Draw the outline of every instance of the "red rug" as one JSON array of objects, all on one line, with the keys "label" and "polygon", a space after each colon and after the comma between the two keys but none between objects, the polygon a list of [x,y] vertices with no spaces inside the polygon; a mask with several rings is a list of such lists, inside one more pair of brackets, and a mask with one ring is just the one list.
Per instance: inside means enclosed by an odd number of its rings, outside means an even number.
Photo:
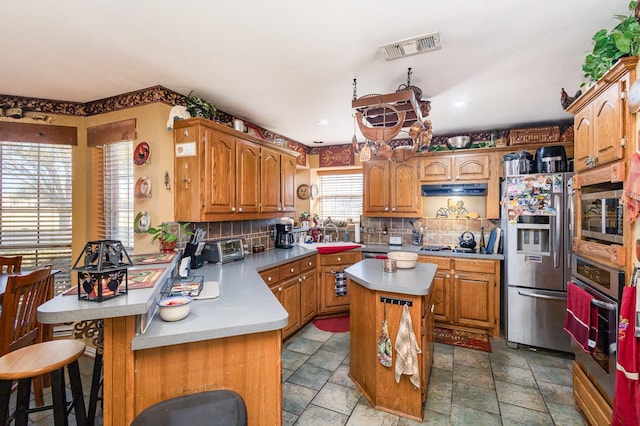
[{"label": "red rug", "polygon": [[440,327],[434,327],[434,338],[436,342],[445,344],[473,349],[487,352],[491,352],[490,342],[488,336],[485,334],[476,333]]},{"label": "red rug", "polygon": [[349,325],[349,317],[348,315],[342,316],[327,318],[322,318],[314,319],[313,323],[318,329],[329,332],[347,332],[350,330]]}]

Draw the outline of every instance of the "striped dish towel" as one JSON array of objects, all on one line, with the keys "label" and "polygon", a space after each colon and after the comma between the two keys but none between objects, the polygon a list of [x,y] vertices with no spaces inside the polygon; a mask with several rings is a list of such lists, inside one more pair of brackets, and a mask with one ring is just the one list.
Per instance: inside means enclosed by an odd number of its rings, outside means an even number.
[{"label": "striped dish towel", "polygon": [[415,335],[413,329],[410,313],[407,305],[405,303],[395,343],[396,356],[395,373],[395,377],[396,383],[399,383],[402,374],[409,375],[411,383],[417,388],[420,388],[419,366],[418,361],[418,354],[422,352],[418,347],[417,340]]}]

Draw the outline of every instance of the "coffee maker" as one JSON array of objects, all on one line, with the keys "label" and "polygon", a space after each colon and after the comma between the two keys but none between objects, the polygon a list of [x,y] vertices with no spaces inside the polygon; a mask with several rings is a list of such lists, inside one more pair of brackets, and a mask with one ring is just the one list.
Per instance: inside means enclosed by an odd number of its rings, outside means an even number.
[{"label": "coffee maker", "polygon": [[276,224],[276,233],[275,248],[293,248],[294,244],[294,237],[292,233],[292,225],[288,224]]}]

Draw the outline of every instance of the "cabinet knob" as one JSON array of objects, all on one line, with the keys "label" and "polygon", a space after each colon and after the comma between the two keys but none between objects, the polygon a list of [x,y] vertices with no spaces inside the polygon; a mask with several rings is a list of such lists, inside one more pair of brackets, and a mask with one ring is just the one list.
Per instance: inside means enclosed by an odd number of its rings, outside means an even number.
[{"label": "cabinet knob", "polygon": [[231,209],[232,212],[235,212],[236,210],[235,206],[234,208],[233,206]]},{"label": "cabinet knob", "polygon": [[293,273],[294,272],[294,268],[290,268],[290,272]]},{"label": "cabinet knob", "polygon": [[278,291],[282,292],[280,291],[282,291],[282,287],[280,287],[282,286],[278,287]]},{"label": "cabinet knob", "polygon": [[431,307],[430,311],[433,312],[434,312],[435,305],[432,304]]},{"label": "cabinet knob", "polygon": [[450,278],[450,274],[446,274],[445,276],[446,278]]},{"label": "cabinet knob", "polygon": [[310,260],[308,263],[308,266],[312,266],[312,262]]},{"label": "cabinet knob", "polygon": [[384,210],[387,211],[390,209],[387,207],[385,207]]},{"label": "cabinet knob", "polygon": [[448,180],[451,180],[451,176],[449,174],[447,177]]},{"label": "cabinet knob", "polygon": [[337,261],[341,261],[341,258],[339,257],[338,256]]},{"label": "cabinet knob", "polygon": [[298,281],[301,282],[302,282],[303,278],[301,277],[299,277]]},{"label": "cabinet knob", "polygon": [[458,276],[460,275],[456,274],[455,273],[454,278],[458,279],[460,277]]},{"label": "cabinet knob", "polygon": [[456,180],[460,179],[460,178],[459,174],[457,177],[456,175]]},{"label": "cabinet knob", "polygon": [[267,281],[270,282],[272,281],[272,277],[268,276],[270,277],[267,277]]},{"label": "cabinet knob", "polygon": [[396,211],[396,208],[394,208],[390,209],[394,212]]},{"label": "cabinet knob", "polygon": [[239,208],[238,211],[241,212],[244,210],[241,208]]}]

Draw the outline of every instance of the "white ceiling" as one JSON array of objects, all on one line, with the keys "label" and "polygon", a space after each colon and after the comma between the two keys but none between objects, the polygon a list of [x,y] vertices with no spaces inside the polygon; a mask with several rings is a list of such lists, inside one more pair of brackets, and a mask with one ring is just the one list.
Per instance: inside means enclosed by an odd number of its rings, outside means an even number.
[{"label": "white ceiling", "polygon": [[[413,67],[412,84],[423,89],[423,99],[431,100],[431,115],[435,136],[572,118],[560,105],[560,88],[573,95],[582,81],[581,65],[587,52],[592,49],[591,37],[601,28],[611,29],[617,23],[614,14],[628,14],[628,0],[433,0],[429,1],[385,0],[265,1],[177,0],[39,0],[19,1],[0,0],[0,94],[83,102],[87,102],[160,84],[185,95],[192,91],[225,111],[307,145],[319,140],[327,144],[349,143],[354,132],[351,104],[353,78],[357,78],[357,95],[392,93],[407,80],[407,67]],[[436,31],[440,33],[442,50],[386,62],[377,46]],[[469,101],[465,108],[453,107],[456,101]],[[329,125],[317,124],[326,119]]]}]

